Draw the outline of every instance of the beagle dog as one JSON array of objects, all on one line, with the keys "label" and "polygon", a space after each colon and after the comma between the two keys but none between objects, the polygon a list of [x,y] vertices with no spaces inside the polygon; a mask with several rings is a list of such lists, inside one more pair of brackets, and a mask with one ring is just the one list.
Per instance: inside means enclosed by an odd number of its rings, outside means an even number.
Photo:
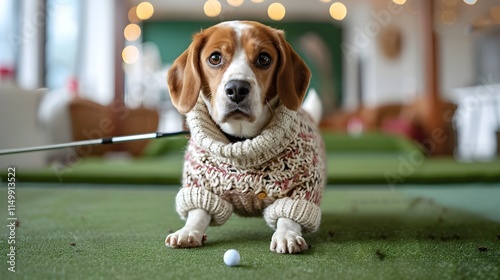
[{"label": "beagle dog", "polygon": [[319,204],[325,182],[324,150],[322,140],[315,124],[319,121],[321,106],[317,95],[309,94],[316,102],[306,102],[313,117],[301,108],[311,76],[310,71],[304,62],[286,41],[283,32],[259,23],[250,21],[223,22],[195,34],[189,48],[178,57],[168,71],[167,80],[172,102],[179,112],[186,115],[186,120],[191,132],[191,137],[186,151],[182,186],[176,198],[176,208],[182,218],[186,220],[184,227],[166,237],[165,244],[176,249],[202,246],[206,238],[205,232],[209,225],[221,225],[234,213],[244,216],[263,215],[270,226],[275,229],[269,250],[280,253],[299,253],[309,248],[301,232],[311,232],[319,228],[320,218]]}]

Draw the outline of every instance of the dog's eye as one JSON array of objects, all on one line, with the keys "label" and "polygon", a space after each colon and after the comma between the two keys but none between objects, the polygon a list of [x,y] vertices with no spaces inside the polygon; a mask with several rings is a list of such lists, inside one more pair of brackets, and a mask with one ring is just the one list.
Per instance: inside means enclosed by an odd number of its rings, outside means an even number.
[{"label": "dog's eye", "polygon": [[272,61],[270,55],[267,53],[264,52],[260,54],[259,55],[257,59],[257,65],[262,68],[266,68],[269,67]]},{"label": "dog's eye", "polygon": [[223,59],[222,60],[222,55],[218,52],[213,52],[208,59],[208,62],[213,66],[217,66],[221,64]]}]

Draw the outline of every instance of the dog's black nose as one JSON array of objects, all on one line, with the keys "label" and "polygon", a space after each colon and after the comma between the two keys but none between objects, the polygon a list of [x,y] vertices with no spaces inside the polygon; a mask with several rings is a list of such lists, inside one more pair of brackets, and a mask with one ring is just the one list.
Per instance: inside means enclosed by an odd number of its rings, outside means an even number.
[{"label": "dog's black nose", "polygon": [[225,91],[230,100],[236,103],[240,103],[247,96],[250,91],[250,85],[248,82],[240,80],[230,80],[225,86]]}]

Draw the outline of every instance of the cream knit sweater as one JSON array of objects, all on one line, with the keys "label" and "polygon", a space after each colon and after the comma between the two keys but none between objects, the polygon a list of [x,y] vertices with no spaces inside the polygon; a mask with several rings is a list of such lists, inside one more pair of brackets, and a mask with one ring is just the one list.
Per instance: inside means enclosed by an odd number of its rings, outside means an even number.
[{"label": "cream knit sweater", "polygon": [[182,187],[176,198],[176,210],[184,220],[190,209],[201,208],[205,210],[212,216],[211,225],[220,225],[227,221],[233,212],[242,216],[254,216],[263,215],[269,226],[275,229],[277,220],[282,217],[291,219],[300,224],[305,232],[313,232],[319,227],[321,214],[319,206],[324,187],[326,174],[324,145],[321,136],[307,113],[300,111],[292,111],[281,105],[275,110],[273,119],[259,136],[252,139],[231,143],[212,120],[204,103],[200,100],[193,110],[186,115],[191,137],[185,155]]}]

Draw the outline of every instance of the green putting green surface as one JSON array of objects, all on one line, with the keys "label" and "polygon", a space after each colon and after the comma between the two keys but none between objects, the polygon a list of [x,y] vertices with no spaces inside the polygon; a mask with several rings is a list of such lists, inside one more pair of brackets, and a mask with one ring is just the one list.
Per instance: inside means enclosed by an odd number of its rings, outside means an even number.
[{"label": "green putting green surface", "polygon": [[[452,158],[414,158],[409,155],[393,154],[361,154],[329,153],[327,159],[328,176],[327,180],[329,184],[389,184],[393,185],[415,183],[445,183],[500,182],[500,161],[467,163],[458,162]],[[99,158],[87,158],[77,161],[70,165],[62,165],[54,164],[48,168],[37,170],[26,170],[18,167],[17,176],[20,180],[34,182],[90,183],[123,184],[179,184],[181,180],[183,160],[182,153],[160,157],[146,158],[140,158],[132,160],[110,160]],[[0,177],[6,177],[5,171],[0,171]]]},{"label": "green putting green surface", "polygon": [[[204,247],[192,249],[173,249],[164,247],[164,239],[168,232],[182,227],[183,223],[175,212],[174,199],[178,186],[69,184],[33,184],[18,182],[16,188],[16,216],[20,222],[15,229],[16,273],[8,272],[8,238],[11,233],[7,226],[1,226],[0,279],[499,279],[500,272],[500,204],[496,203],[500,194],[500,184],[433,186],[411,185],[395,189],[384,186],[329,186],[325,191],[321,207],[323,215],[320,231],[304,236],[311,246],[307,252],[297,255],[281,255],[268,251],[272,232],[261,218],[241,218],[234,215],[224,226],[208,228],[208,240]],[[240,267],[227,267],[223,262],[223,253],[230,248],[238,250],[242,257]],[[0,189],[0,217],[7,225],[7,188],[5,182]],[[486,215],[496,220],[487,220]]]},{"label": "green putting green surface", "polygon": [[[404,138],[392,135],[373,133],[355,137],[339,133],[323,133],[324,140],[327,153],[327,180],[329,184],[388,184],[393,185],[417,183],[445,183],[500,182],[500,159],[495,161],[468,163],[458,162],[451,157],[425,157],[418,145]],[[74,153],[68,152],[69,163],[62,164],[54,163],[46,168],[30,170],[19,167],[16,175],[20,180],[34,182],[83,183],[132,184],[179,184],[182,174],[183,154],[187,141],[184,137],[176,137],[152,140],[140,157],[132,159],[97,157],[91,157],[75,160]],[[0,177],[5,178],[7,170],[0,170]]]}]

